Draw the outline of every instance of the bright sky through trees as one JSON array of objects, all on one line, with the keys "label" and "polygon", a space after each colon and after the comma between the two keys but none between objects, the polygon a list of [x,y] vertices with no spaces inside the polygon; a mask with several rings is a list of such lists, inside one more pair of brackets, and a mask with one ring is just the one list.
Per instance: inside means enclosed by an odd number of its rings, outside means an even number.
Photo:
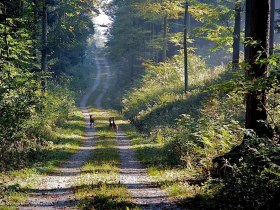
[{"label": "bright sky through trees", "polygon": [[[98,11],[101,13],[93,17],[93,19],[92,19],[94,24],[95,30],[94,38],[96,47],[99,48],[105,47],[104,46],[108,38],[108,34],[109,28],[112,22],[112,21],[108,15],[107,16],[101,7]],[[107,1],[103,3],[105,4],[107,4],[112,0],[106,0]]]}]

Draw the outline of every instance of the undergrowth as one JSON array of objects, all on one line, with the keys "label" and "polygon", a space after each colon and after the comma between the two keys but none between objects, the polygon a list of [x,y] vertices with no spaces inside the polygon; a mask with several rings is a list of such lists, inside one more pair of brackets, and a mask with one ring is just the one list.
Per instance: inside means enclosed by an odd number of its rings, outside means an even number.
[{"label": "undergrowth", "polygon": [[[280,207],[276,197],[279,197],[279,160],[275,155],[279,148],[279,137],[273,140],[254,138],[244,143],[243,138],[249,133],[244,127],[245,106],[244,99],[247,84],[241,71],[231,73],[225,66],[208,69],[203,60],[193,55],[190,58],[189,74],[190,80],[190,89],[188,93],[183,93],[183,83],[181,78],[183,67],[182,63],[183,59],[176,56],[165,63],[155,64],[147,62],[145,74],[123,98],[123,113],[138,130],[143,133],[139,136],[138,131],[132,131],[128,125],[124,125],[132,140],[139,159],[148,167],[149,174],[156,179],[156,183],[168,192],[170,196],[179,200],[182,206],[189,206],[195,209],[276,209]],[[241,144],[240,156],[235,160],[224,160],[223,170],[228,170],[224,178],[217,178],[213,169],[213,159],[223,155],[230,151]],[[273,87],[269,93],[270,97],[267,107],[271,125],[277,130],[279,124],[278,105],[279,99],[276,86],[277,82],[270,85]]]},{"label": "undergrowth", "polygon": [[28,166],[20,169],[7,171],[0,173],[0,209],[15,209],[27,199],[29,191],[33,189],[41,178],[48,173],[50,173],[63,162],[69,158],[74,153],[76,153],[79,146],[81,144],[84,133],[84,119],[82,114],[79,110],[71,109],[71,112],[64,122],[62,122],[54,128],[48,133],[48,142],[45,147],[36,153],[36,158],[29,162]]}]

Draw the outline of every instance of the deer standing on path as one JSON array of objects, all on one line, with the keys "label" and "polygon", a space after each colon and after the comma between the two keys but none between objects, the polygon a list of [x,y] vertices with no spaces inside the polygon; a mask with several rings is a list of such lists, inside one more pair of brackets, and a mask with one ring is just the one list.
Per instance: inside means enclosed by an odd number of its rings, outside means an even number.
[{"label": "deer standing on path", "polygon": [[118,127],[115,122],[115,117],[110,117],[109,120],[109,127],[113,129],[117,134],[118,131]]},{"label": "deer standing on path", "polygon": [[115,118],[113,116],[113,120],[112,127],[113,129],[117,134],[118,130],[118,125],[115,124]]},{"label": "deer standing on path", "polygon": [[88,115],[90,116],[90,127],[93,127],[94,125],[94,117],[93,119],[92,114]]}]

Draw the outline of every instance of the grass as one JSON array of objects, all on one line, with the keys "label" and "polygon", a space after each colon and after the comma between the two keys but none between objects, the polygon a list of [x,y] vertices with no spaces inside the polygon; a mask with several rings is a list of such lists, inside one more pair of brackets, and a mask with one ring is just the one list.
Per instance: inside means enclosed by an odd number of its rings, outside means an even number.
[{"label": "grass", "polygon": [[[119,177],[120,165],[120,159],[117,147],[117,143],[115,133],[108,126],[108,118],[112,116],[116,116],[116,120],[119,122],[118,114],[112,110],[101,110],[88,107],[89,111],[93,116],[95,120],[95,127],[96,131],[95,138],[95,148],[90,159],[81,169],[81,173],[77,182],[74,190],[76,198],[79,202],[78,207],[80,209],[139,209],[134,203],[133,205],[131,196],[126,187],[120,183]],[[101,79],[100,84],[96,91],[92,94],[87,102],[87,106],[92,106],[94,103],[98,95],[102,93],[102,89],[101,88],[106,80],[106,75],[101,73]],[[104,106],[104,101],[108,100],[105,93],[102,103]]]},{"label": "grass", "polygon": [[80,201],[78,207],[80,209],[138,209],[132,202],[131,196],[126,187],[120,183],[119,176],[119,170],[120,161],[115,134],[108,126],[108,120],[103,115],[116,115],[116,113],[108,112],[104,110],[100,110],[90,109],[90,111],[95,117],[96,121],[95,125],[96,133],[95,139],[96,143],[93,153],[90,159],[81,169],[81,174],[75,188],[75,193],[78,200]]},{"label": "grass", "polygon": [[84,134],[84,119],[82,113],[77,108],[65,123],[56,129],[52,134],[52,141],[44,152],[37,155],[41,156],[38,161],[33,162],[30,167],[19,170],[2,173],[0,173],[0,191],[3,187],[3,194],[0,193],[3,197],[0,201],[0,209],[14,209],[25,201],[28,197],[27,189],[31,189],[35,187],[38,180],[39,180],[48,173],[53,172],[56,167],[69,158],[72,154],[76,152],[78,148],[82,141],[82,138]]},{"label": "grass", "polygon": [[195,181],[198,178],[194,170],[174,166],[167,161],[165,150],[162,143],[152,143],[142,135],[131,125],[127,121],[123,121],[123,122],[120,126],[125,132],[131,140],[131,141],[136,152],[137,158],[146,166],[148,170],[148,174],[155,180],[155,184],[159,186],[162,189],[167,191],[171,199],[178,200],[194,197],[200,190],[200,183]]}]

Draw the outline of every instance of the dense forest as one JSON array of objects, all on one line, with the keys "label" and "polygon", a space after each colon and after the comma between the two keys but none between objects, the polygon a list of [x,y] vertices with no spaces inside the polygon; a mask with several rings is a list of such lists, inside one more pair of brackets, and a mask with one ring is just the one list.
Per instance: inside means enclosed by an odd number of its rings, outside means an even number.
[{"label": "dense forest", "polygon": [[[34,180],[52,174],[84,145],[81,139],[89,134],[97,139],[90,161],[86,160],[78,167],[81,174],[94,173],[94,178],[88,184],[82,175],[71,189],[75,198],[74,206],[81,209],[150,209],[280,209],[280,98],[279,41],[280,4],[274,0],[121,0],[2,0],[0,7],[0,209],[14,209],[25,206],[31,191],[37,188]],[[122,138],[122,131],[129,138],[136,157],[147,170],[147,175],[153,178],[153,185],[166,192],[171,201],[168,205],[163,203],[153,206],[138,204],[126,183],[116,178],[125,164],[117,147]],[[108,116],[115,116],[120,134],[107,129]],[[95,20],[102,15],[108,17],[110,23],[100,23]],[[88,127],[88,116],[91,112],[96,121]],[[87,104],[87,111],[79,105]],[[102,38],[104,45],[97,44]],[[68,200],[64,206],[73,204]]]}]

